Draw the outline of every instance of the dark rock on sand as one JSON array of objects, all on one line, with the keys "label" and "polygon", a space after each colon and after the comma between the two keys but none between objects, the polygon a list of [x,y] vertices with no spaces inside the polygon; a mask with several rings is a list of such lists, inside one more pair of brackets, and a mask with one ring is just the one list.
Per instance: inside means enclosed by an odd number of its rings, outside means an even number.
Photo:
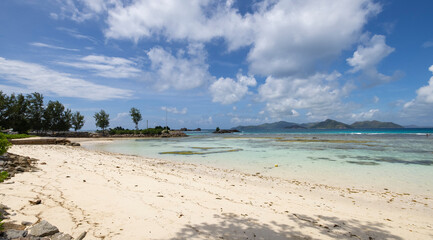
[{"label": "dark rock on sand", "polygon": [[27,235],[27,231],[11,229],[9,231],[8,229],[5,233],[7,239],[18,239],[22,237],[26,237]]},{"label": "dark rock on sand", "polygon": [[52,235],[59,232],[58,228],[52,225],[46,221],[44,220],[42,220],[42,221],[36,224],[29,229],[30,230],[30,234],[37,237],[42,237]]}]

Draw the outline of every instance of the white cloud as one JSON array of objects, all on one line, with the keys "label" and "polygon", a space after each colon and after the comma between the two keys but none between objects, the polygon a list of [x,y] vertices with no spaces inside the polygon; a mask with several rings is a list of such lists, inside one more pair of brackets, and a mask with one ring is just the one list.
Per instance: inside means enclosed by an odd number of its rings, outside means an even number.
[{"label": "white cloud", "polygon": [[[405,108],[411,107],[417,104],[433,104],[433,77],[431,77],[429,81],[427,86],[424,86],[418,89],[417,92],[417,98],[409,102],[404,105]],[[429,69],[433,74],[433,65],[432,66],[431,65]]]},{"label": "white cloud", "polygon": [[[403,105],[403,108],[401,113],[401,117],[414,121],[425,124],[431,124],[431,120],[433,117],[433,77],[430,78],[427,85],[420,88],[416,91],[417,95],[416,98],[412,99],[411,101],[407,102]],[[433,74],[433,65],[429,69]]]},{"label": "white cloud", "polygon": [[136,63],[130,60],[124,58],[114,57],[110,57],[99,55],[89,55],[79,59],[73,62],[56,62],[59,64],[92,71],[95,75],[104,77],[109,78],[135,78],[141,75],[142,71],[136,67]]},{"label": "white cloud", "polygon": [[422,47],[426,48],[433,47],[433,41],[427,41],[423,43],[422,46]]},{"label": "white cloud", "polygon": [[213,102],[219,102],[223,104],[231,104],[240,100],[248,93],[248,87],[258,84],[253,76],[245,76],[241,74],[237,74],[237,81],[230,78],[220,78],[212,84],[209,88],[210,93],[211,93],[213,98]]},{"label": "white cloud", "polygon": [[95,44],[97,43],[97,40],[94,38],[90,36],[85,35],[78,32],[77,30],[73,29],[66,28],[62,27],[58,27],[57,30],[65,32],[69,35],[77,39],[84,39],[90,41]]},{"label": "white cloud", "polygon": [[117,39],[131,39],[136,42],[142,38],[165,37],[168,41],[181,40],[207,42],[215,38],[221,38],[225,40],[229,51],[246,46],[252,46],[248,56],[251,73],[265,75],[281,76],[311,70],[320,60],[327,60],[338,55],[357,41],[369,16],[375,15],[381,11],[380,5],[370,0],[354,0],[350,1],[342,0],[323,1],[305,0],[265,1],[258,4],[253,12],[242,15],[233,6],[232,1],[223,2],[214,0],[199,1],[201,0],[184,1],[166,0],[162,1],[138,0],[124,6],[120,5],[108,9],[107,28],[105,32],[106,37]]},{"label": "white cloud", "polygon": [[307,78],[300,78],[292,77],[280,78],[268,77],[263,85],[259,86],[258,92],[261,101],[266,102],[266,110],[271,116],[277,118],[291,116],[298,116],[299,114],[295,109],[309,109],[311,113],[311,117],[325,116],[329,114],[336,114],[343,110],[346,106],[342,104],[341,99],[349,94],[353,87],[350,83],[342,87],[339,86],[337,79],[342,75],[337,72],[330,74],[316,74]]},{"label": "white cloud", "polygon": [[41,47],[55,49],[60,50],[75,51],[79,51],[79,49],[74,49],[62,47],[52,45],[38,42],[33,42],[29,44],[36,47]]},{"label": "white cloud", "polygon": [[264,120],[257,118],[241,118],[236,116],[236,117],[231,118],[230,122],[234,124],[255,124],[260,123]]},{"label": "white cloud", "polygon": [[68,18],[72,19],[74,21],[78,22],[82,22],[93,18],[97,18],[99,13],[100,14],[105,11],[109,8],[112,8],[121,5],[121,0],[58,0],[57,2],[61,11],[58,13],[50,13],[50,15],[53,19]]},{"label": "white cloud", "polygon": [[127,112],[120,112],[122,113],[118,113],[115,118],[114,117],[111,121],[114,123],[121,121],[128,119],[127,118],[130,114]]},{"label": "white cloud", "polygon": [[255,34],[253,47],[248,56],[251,71],[257,74],[279,76],[286,76],[301,72],[308,72],[320,61],[327,60],[338,55],[341,51],[349,48],[358,38],[369,16],[377,14],[381,9],[379,5],[367,0],[345,1],[318,1],[310,0],[298,1],[290,0],[288,1],[278,1],[273,5],[255,14],[254,22]]},{"label": "white cloud", "polygon": [[374,35],[370,40],[366,41],[363,45],[359,45],[356,51],[354,52],[353,57],[347,59],[348,64],[353,67],[349,72],[355,73],[362,70],[363,77],[366,81],[370,81],[369,85],[375,85],[381,83],[385,83],[391,81],[397,77],[397,75],[393,76],[387,76],[383,74],[378,72],[376,68],[380,61],[392,53],[395,49],[389,46],[385,42],[386,38],[382,35]]},{"label": "white cloud", "polygon": [[37,64],[14,60],[9,60],[0,57],[0,77],[15,85],[20,85],[21,92],[39,92],[44,94],[61,96],[62,97],[71,97],[88,99],[93,100],[101,100],[127,98],[132,97],[133,91],[110,87],[93,83],[79,78],[75,78],[68,74],[55,71],[44,66]]},{"label": "white cloud", "polygon": [[182,110],[179,110],[175,107],[167,107],[163,106],[162,108],[161,106],[161,110],[166,111],[170,113],[177,114],[185,115],[187,112],[187,108],[183,108]]},{"label": "white cloud", "polygon": [[380,99],[378,98],[380,97],[374,96],[373,98],[373,102],[376,103],[378,103]]},{"label": "white cloud", "polygon": [[359,120],[372,119],[375,114],[379,112],[379,109],[370,109],[369,111],[365,112],[361,112],[356,114],[352,114],[352,116],[351,117],[356,120]]},{"label": "white cloud", "polygon": [[147,54],[151,62],[151,71],[147,73],[146,78],[150,81],[155,81],[155,88],[161,91],[173,88],[177,90],[183,90],[195,88],[201,86],[213,78],[208,71],[209,66],[205,63],[206,57],[206,53],[202,44],[190,44],[186,53],[180,50],[176,56],[175,56],[160,47],[155,47],[148,51]]}]

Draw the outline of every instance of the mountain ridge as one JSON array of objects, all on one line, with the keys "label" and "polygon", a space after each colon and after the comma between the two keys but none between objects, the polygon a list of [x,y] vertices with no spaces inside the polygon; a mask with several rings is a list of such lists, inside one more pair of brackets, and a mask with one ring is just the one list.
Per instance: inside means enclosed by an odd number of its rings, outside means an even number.
[{"label": "mountain ridge", "polygon": [[344,129],[377,128],[405,128],[398,124],[391,122],[383,122],[375,120],[367,121],[358,121],[351,124],[345,124],[345,123],[330,119],[325,119],[327,120],[321,122],[301,123],[297,123],[284,121],[280,121],[271,123],[267,123],[256,125],[250,125],[244,126],[240,125],[231,129],[244,130],[262,130],[285,129]]}]

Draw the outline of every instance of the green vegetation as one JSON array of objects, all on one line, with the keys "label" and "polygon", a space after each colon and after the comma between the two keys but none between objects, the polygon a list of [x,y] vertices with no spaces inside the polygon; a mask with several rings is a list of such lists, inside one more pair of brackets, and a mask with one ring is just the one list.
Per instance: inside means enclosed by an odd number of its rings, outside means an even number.
[{"label": "green vegetation", "polygon": [[79,130],[83,127],[85,122],[84,119],[84,117],[85,116],[81,115],[79,111],[78,111],[73,114],[72,115],[71,124],[73,127],[75,131]]},{"label": "green vegetation", "polygon": [[159,126],[157,127],[159,128],[151,128],[139,130],[133,130],[125,129],[121,127],[117,127],[112,129],[109,129],[108,132],[111,135],[127,135],[134,134],[153,135],[158,135],[162,134],[163,130],[163,128]]},{"label": "green vegetation", "polygon": [[244,150],[242,149],[232,149],[228,150],[212,151],[176,151],[164,152],[160,152],[160,154],[167,154],[184,155],[199,155],[212,154],[219,153],[236,152]]},{"label": "green vegetation", "polygon": [[97,127],[101,128],[104,133],[105,129],[106,128],[109,126],[109,114],[108,114],[103,110],[102,110],[99,112],[94,114],[94,116],[96,123],[95,123]]},{"label": "green vegetation", "polygon": [[58,101],[49,101],[49,102],[44,112],[42,124],[44,129],[49,129],[53,131],[68,131],[71,127],[72,126],[71,122],[72,116],[70,108],[65,110],[65,107]]},{"label": "green vegetation", "polygon": [[25,134],[5,134],[5,137],[8,139],[19,139],[26,138],[35,137],[37,136]]},{"label": "green vegetation", "polygon": [[9,176],[8,172],[4,171],[0,172],[0,183],[1,183],[9,177]]},{"label": "green vegetation", "polygon": [[20,133],[28,133],[30,130],[39,132],[40,131],[68,131],[71,126],[71,115],[70,110],[65,108],[59,101],[50,101],[47,106],[44,106],[42,94],[34,93],[26,95],[20,94],[16,95],[12,94],[9,96],[0,91],[0,129],[9,129],[11,128]]},{"label": "green vegetation", "polygon": [[5,135],[5,134],[0,133],[0,155],[2,155],[7,152],[7,151],[11,144],[10,143],[7,139]]},{"label": "green vegetation", "polygon": [[318,123],[312,126],[311,127],[311,128],[316,129],[349,129],[353,128],[351,126],[334,120],[328,119],[326,120]]},{"label": "green vegetation", "polygon": [[215,132],[219,132],[220,130],[219,126],[218,128],[217,126]]},{"label": "green vegetation", "polygon": [[142,116],[139,110],[138,109],[133,107],[132,109],[131,107],[130,113],[130,117],[131,115],[132,119],[136,126],[136,130],[138,130],[138,123],[142,120]]}]

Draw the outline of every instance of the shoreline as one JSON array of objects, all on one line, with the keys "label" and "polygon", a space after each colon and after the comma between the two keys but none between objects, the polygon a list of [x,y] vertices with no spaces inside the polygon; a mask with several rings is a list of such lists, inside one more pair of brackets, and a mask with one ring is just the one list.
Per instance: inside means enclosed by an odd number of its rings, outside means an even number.
[{"label": "shoreline", "polygon": [[[251,237],[255,235],[257,239],[317,238],[322,239],[347,238],[356,236],[362,239],[374,238],[423,239],[432,237],[433,201],[431,197],[418,195],[392,192],[388,190],[375,191],[336,187],[252,174],[191,163],[180,163],[158,159],[89,150],[82,148],[52,145],[26,146],[12,146],[10,152],[39,159],[39,172],[18,174],[11,180],[14,184],[0,184],[0,201],[18,213],[10,220],[35,222],[39,217],[54,223],[62,231],[75,236],[84,231],[88,232],[86,239],[216,239],[220,237],[231,239]],[[39,206],[29,206],[28,201],[37,197],[43,201]]]}]

